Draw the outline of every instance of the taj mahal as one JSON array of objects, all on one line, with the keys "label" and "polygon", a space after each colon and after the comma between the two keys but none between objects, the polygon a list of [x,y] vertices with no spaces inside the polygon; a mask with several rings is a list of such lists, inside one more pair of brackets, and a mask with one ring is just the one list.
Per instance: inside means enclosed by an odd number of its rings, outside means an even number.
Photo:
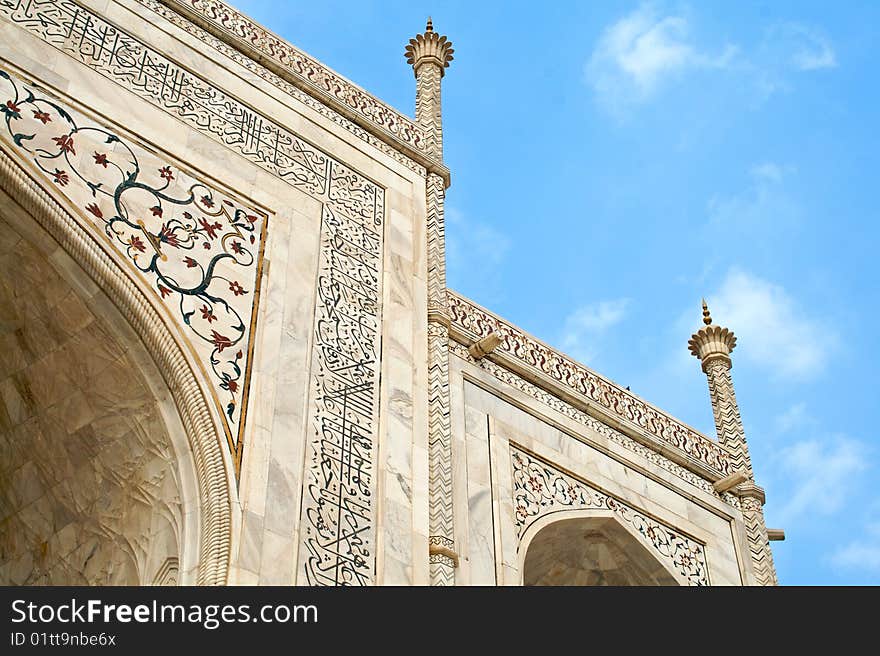
[{"label": "taj mahal", "polygon": [[770,543],[785,535],[764,525],[764,493],[754,476],[732,377],[736,326],[724,327],[694,298],[693,334],[680,337],[705,375],[717,434],[707,436],[447,287],[443,202],[452,178],[443,158],[442,82],[455,72],[452,41],[430,22],[403,46],[414,75],[415,117],[399,112],[220,0],[0,0],[0,219],[5,237],[0,245],[0,429],[5,453],[0,474],[0,583],[7,585],[485,585],[777,585]]}]

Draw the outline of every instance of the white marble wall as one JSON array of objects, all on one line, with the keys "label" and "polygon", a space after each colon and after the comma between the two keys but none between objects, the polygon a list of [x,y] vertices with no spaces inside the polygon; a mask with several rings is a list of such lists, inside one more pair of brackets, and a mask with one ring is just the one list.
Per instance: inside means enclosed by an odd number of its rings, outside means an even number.
[{"label": "white marble wall", "polygon": [[[315,286],[322,203],[231,150],[13,24],[0,19],[0,60],[102,122],[112,125],[196,176],[231,192],[269,215],[269,222],[244,451],[237,489],[230,583],[239,584],[291,584],[302,580],[298,570],[305,447],[311,429],[308,403],[314,333]],[[383,222],[381,355],[375,474],[376,583],[400,584],[427,583],[427,492],[426,291],[424,178],[214,50],[131,0],[83,2],[166,55],[380,185],[386,191]],[[193,559],[192,548],[183,557]]]},{"label": "white marble wall", "polygon": [[741,513],[721,500],[676,477],[665,470],[500,381],[478,367],[456,356],[450,363],[453,409],[456,527],[458,548],[463,560],[457,582],[464,585],[477,584],[521,585],[524,552],[516,526],[510,444],[516,444],[559,469],[704,545],[710,585],[740,585],[751,580],[751,573],[742,562],[743,545]]}]

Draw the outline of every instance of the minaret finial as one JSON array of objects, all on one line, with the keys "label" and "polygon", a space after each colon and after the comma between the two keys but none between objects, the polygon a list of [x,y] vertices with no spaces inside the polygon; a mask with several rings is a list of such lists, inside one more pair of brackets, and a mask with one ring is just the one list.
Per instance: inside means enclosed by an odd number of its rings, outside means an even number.
[{"label": "minaret finial", "polygon": [[433,25],[431,17],[429,16],[427,20],[426,27],[426,32],[432,32],[433,30]]},{"label": "minaret finial", "polygon": [[702,308],[703,322],[706,326],[711,325],[712,321],[710,313],[705,298],[702,298]]}]

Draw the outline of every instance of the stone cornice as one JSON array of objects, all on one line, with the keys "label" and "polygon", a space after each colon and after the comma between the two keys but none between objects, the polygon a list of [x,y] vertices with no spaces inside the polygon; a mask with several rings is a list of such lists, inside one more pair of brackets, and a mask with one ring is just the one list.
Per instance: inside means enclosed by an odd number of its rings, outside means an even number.
[{"label": "stone cornice", "polygon": [[465,346],[494,332],[502,339],[500,345],[486,357],[564,400],[571,401],[582,407],[591,415],[684,466],[692,469],[708,479],[733,472],[730,452],[723,446],[624,389],[450,290],[448,294],[451,322],[450,337]]},{"label": "stone cornice", "polygon": [[429,141],[423,129],[412,120],[382,102],[364,90],[307,55],[285,40],[279,37],[220,0],[157,0],[162,4],[203,29],[233,49],[243,54],[291,84],[313,97],[432,172],[439,174],[448,187],[450,178],[448,169],[428,153]]}]

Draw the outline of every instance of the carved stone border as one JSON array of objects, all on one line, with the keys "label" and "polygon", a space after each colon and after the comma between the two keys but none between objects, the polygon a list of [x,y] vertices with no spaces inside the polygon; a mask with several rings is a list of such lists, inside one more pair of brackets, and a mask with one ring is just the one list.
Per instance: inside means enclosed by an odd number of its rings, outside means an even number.
[{"label": "carved stone border", "polygon": [[613,442],[642,457],[680,479],[698,488],[707,494],[717,497],[736,508],[742,508],[738,496],[728,492],[719,495],[710,480],[674,462],[656,450],[643,445],[622,432],[591,416],[569,403],[533,384],[511,371],[485,358],[477,361],[470,357],[467,348],[450,339],[450,353],[479,367],[500,381],[517,389],[558,412],[604,436]]},{"label": "carved stone border", "polygon": [[[427,175],[426,168],[399,149],[377,138],[371,133],[314,97],[289,82],[248,55],[229,45],[159,0],[134,0],[144,7],[154,12],[240,65],[259,76],[277,88],[293,97],[370,145],[384,153],[422,177]],[[448,182],[449,172],[444,168],[443,178]]]},{"label": "carved stone border", "polygon": [[121,267],[111,259],[94,238],[80,226],[64,206],[47,192],[20,167],[4,150],[0,148],[0,186],[48,232],[109,297],[142,340],[169,388],[181,418],[193,456],[199,491],[200,553],[197,580],[198,585],[223,585],[227,582],[231,545],[231,506],[230,479],[223,454],[225,439],[222,429],[215,425],[208,407],[208,395],[201,387],[180,346],[154,307]]},{"label": "carved stone border", "polygon": [[281,78],[307,93],[430,170],[440,174],[448,184],[449,174],[447,169],[428,152],[428,140],[422,127],[353,83],[320,63],[230,6],[218,0],[158,0],[158,1]]},{"label": "carved stone border", "polygon": [[451,321],[450,337],[465,345],[493,333],[501,338],[501,344],[487,358],[510,370],[564,400],[573,400],[590,414],[683,466],[714,482],[732,472],[731,454],[725,447],[592,371],[454,292],[449,291],[448,298]]},{"label": "carved stone border", "polygon": [[520,541],[530,526],[540,519],[555,512],[570,510],[610,510],[617,519],[629,525],[652,552],[691,586],[709,586],[708,568],[706,562],[705,545],[641,511],[511,443],[510,463],[514,485],[513,500],[517,537]]}]

